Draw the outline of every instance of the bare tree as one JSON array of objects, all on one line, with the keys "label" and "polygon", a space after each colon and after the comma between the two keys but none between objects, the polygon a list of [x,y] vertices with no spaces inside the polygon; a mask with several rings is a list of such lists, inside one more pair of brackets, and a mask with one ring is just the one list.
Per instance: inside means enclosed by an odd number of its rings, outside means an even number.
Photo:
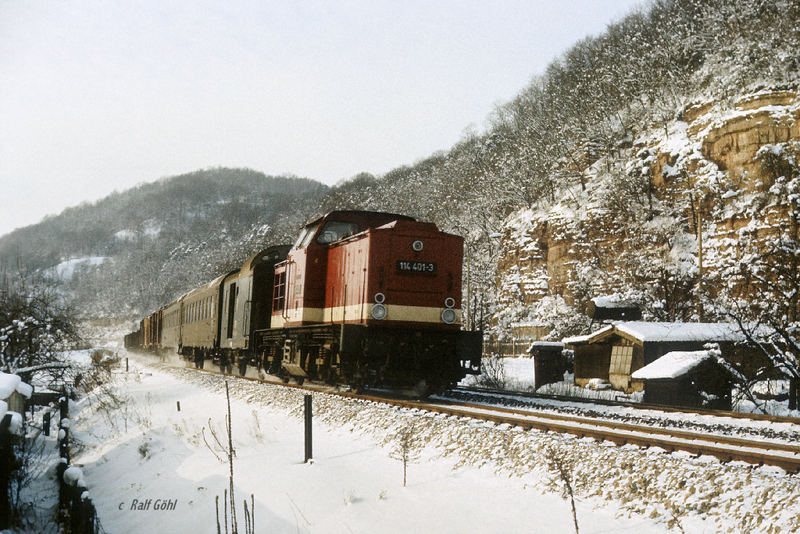
[{"label": "bare tree", "polygon": [[552,476],[551,483],[560,489],[562,498],[570,501],[575,533],[579,534],[579,528],[575,503],[573,463],[569,457],[565,457],[560,454],[558,450],[553,447],[547,447],[545,451],[545,458],[548,469]]},{"label": "bare tree", "polygon": [[[237,519],[234,488],[234,459],[236,452],[233,446],[231,423],[231,413],[229,389],[227,380],[225,384],[227,405],[226,428],[227,439],[219,437],[219,434],[209,418],[208,427],[212,440],[211,444],[205,434],[205,428],[202,429],[201,433],[206,446],[219,461],[228,463],[229,471],[229,488],[224,489],[223,502],[223,519],[226,533],[230,530],[230,534],[239,534]],[[254,513],[255,509],[254,502],[254,497],[251,493],[251,504],[249,508],[245,498],[244,502],[245,534],[254,534]],[[217,495],[217,532],[220,532],[218,498]],[[230,506],[230,524],[228,514],[228,506]]]},{"label": "bare tree", "polygon": [[395,459],[402,461],[403,465],[403,486],[406,487],[407,479],[407,467],[408,463],[412,463],[419,459],[421,452],[422,444],[419,427],[415,424],[411,423],[399,431],[394,438],[394,444],[390,456]]}]

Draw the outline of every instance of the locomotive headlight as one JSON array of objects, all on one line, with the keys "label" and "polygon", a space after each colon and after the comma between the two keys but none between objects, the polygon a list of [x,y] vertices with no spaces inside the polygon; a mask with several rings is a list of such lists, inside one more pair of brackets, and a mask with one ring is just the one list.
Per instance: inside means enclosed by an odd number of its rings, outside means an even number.
[{"label": "locomotive headlight", "polygon": [[387,315],[387,310],[385,305],[381,303],[377,303],[372,306],[371,310],[371,314],[374,319],[379,320],[383,320]]},{"label": "locomotive headlight", "polygon": [[445,300],[445,307],[448,308],[453,308],[455,305],[455,299],[451,297],[447,297]]},{"label": "locomotive headlight", "polygon": [[423,242],[420,240],[415,240],[412,244],[412,249],[416,252],[420,252],[423,250],[424,246]]},{"label": "locomotive headlight", "polygon": [[447,308],[442,311],[441,315],[441,319],[444,323],[448,324],[452,324],[457,320],[457,315],[454,309],[450,308]]}]

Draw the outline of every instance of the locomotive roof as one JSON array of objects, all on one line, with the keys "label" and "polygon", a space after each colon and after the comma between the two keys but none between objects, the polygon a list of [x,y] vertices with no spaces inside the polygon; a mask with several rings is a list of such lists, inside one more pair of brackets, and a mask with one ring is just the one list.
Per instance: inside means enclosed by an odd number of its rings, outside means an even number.
[{"label": "locomotive roof", "polygon": [[243,264],[241,270],[244,271],[251,271],[261,262],[273,260],[279,261],[285,259],[288,252],[291,248],[291,245],[274,245],[261,250],[249,257]]},{"label": "locomotive roof", "polygon": [[317,224],[323,220],[334,219],[339,216],[343,215],[346,217],[358,216],[365,217],[378,217],[395,220],[401,220],[416,221],[413,217],[394,213],[360,210],[334,210],[312,221],[305,224],[304,227],[311,226]]}]

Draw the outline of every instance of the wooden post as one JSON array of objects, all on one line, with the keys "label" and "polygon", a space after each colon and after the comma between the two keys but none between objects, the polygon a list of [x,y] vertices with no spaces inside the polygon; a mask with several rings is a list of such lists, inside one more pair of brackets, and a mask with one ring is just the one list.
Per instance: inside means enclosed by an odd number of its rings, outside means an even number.
[{"label": "wooden post", "polygon": [[306,394],[304,397],[304,409],[305,431],[305,463],[312,459],[313,455],[312,454],[312,395]]},{"label": "wooden post", "polygon": [[126,359],[126,373],[129,372],[129,360],[127,356]]},{"label": "wooden post", "polygon": [[48,409],[43,415],[43,432],[45,436],[49,436],[50,434],[51,418],[51,413]]},{"label": "wooden post", "polygon": [[15,462],[14,454],[9,427],[11,423],[11,414],[7,412],[0,423],[0,529],[4,529],[10,526],[11,512],[8,488],[9,488],[11,469]]},{"label": "wooden post", "polygon": [[177,405],[177,411],[180,412],[181,410],[180,401],[176,401]]}]

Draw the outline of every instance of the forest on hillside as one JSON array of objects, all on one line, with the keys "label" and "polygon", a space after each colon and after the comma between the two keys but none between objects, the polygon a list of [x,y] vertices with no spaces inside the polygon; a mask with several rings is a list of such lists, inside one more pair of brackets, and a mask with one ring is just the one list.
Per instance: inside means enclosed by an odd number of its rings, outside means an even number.
[{"label": "forest on hillside", "polygon": [[[291,242],[297,228],[314,209],[327,187],[311,180],[292,177],[269,177],[260,172],[247,169],[214,168],[163,179],[110,195],[102,200],[70,208],[37,224],[17,230],[0,238],[0,266],[6,277],[36,279],[37,284],[52,284],[61,289],[75,308],[88,318],[105,317],[129,318],[156,308],[181,293],[231,268],[258,248],[277,242]],[[87,259],[94,259],[70,265],[70,260]]]}]

